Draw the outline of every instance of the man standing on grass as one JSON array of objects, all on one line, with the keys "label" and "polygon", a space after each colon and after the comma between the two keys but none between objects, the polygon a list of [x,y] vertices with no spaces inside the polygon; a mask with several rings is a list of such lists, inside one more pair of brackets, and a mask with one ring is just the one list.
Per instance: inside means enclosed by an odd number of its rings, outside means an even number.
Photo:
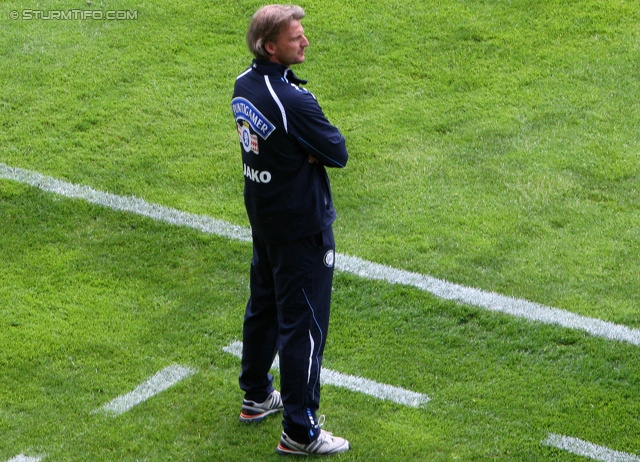
[{"label": "man standing on grass", "polygon": [[[277,451],[282,454],[332,454],[348,451],[349,442],[321,429],[323,418],[316,418],[320,400],[320,372],[328,328],[335,250],[332,226],[335,215],[326,167],[344,167],[348,158],[344,137],[326,118],[312,93],[298,86],[307,82],[295,76],[289,66],[305,61],[305,49],[309,44],[300,22],[305,14],[301,7],[293,5],[269,5],[259,9],[252,18],[246,38],[249,49],[256,56],[251,66],[236,79],[232,107],[239,135],[245,180],[244,199],[252,230],[253,248],[250,276],[250,297],[246,307],[243,329],[242,371],[239,380],[241,389],[245,392],[240,418],[244,422],[256,422],[283,409],[283,430]],[[281,394],[274,389],[269,371],[276,354],[279,353]]]}]

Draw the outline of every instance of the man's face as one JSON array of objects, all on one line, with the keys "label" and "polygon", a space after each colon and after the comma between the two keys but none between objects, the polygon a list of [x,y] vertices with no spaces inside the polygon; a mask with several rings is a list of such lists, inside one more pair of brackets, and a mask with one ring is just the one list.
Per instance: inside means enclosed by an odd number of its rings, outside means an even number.
[{"label": "man's face", "polygon": [[266,51],[271,54],[270,61],[284,65],[288,67],[294,64],[302,63],[305,59],[304,50],[310,44],[304,35],[304,30],[299,20],[294,20],[288,26],[284,26],[275,42],[266,42],[265,47]]}]

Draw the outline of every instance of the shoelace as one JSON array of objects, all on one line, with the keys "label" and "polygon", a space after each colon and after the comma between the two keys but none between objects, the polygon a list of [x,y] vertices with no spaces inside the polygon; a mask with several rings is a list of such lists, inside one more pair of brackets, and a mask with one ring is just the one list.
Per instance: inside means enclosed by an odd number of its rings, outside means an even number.
[{"label": "shoelace", "polygon": [[318,419],[318,426],[320,427],[321,431],[321,436],[323,432],[324,433],[332,437],[333,437],[333,433],[326,430],[323,430],[322,428],[325,422],[325,415],[321,415]]}]

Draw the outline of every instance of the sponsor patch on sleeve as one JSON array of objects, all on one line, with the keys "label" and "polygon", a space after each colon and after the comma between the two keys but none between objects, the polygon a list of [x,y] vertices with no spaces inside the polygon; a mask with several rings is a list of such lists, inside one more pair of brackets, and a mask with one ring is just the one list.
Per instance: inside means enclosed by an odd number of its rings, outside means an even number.
[{"label": "sponsor patch on sleeve", "polygon": [[237,97],[232,99],[232,111],[237,122],[244,121],[248,123],[251,128],[257,135],[266,140],[275,129],[275,127],[259,110],[255,108],[251,102],[244,98],[240,97]]}]

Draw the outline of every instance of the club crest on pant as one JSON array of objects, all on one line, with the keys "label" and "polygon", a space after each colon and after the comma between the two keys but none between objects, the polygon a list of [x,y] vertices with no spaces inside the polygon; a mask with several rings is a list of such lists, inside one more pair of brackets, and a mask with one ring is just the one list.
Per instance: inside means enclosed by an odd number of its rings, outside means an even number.
[{"label": "club crest on pant", "polygon": [[332,268],[334,264],[335,257],[334,256],[334,252],[331,248],[331,250],[327,251],[324,257],[323,261],[326,267]]}]

